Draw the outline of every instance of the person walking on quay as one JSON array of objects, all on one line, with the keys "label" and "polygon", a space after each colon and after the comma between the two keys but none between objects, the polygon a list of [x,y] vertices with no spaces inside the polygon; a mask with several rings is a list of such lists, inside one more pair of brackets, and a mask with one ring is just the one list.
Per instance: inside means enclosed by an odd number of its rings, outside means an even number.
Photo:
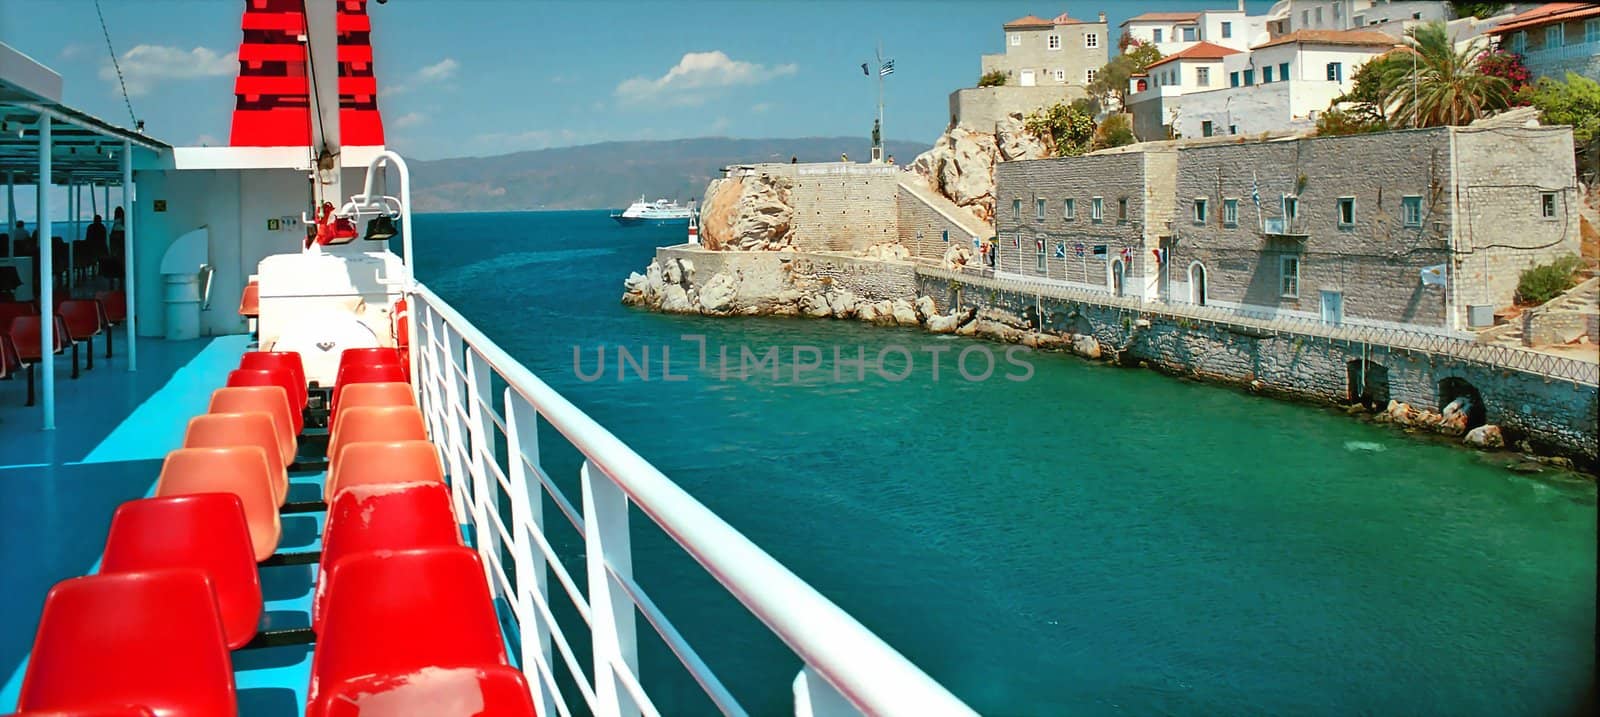
[{"label": "person walking on quay", "polygon": [[797,156],[791,156],[791,164],[797,164]]}]

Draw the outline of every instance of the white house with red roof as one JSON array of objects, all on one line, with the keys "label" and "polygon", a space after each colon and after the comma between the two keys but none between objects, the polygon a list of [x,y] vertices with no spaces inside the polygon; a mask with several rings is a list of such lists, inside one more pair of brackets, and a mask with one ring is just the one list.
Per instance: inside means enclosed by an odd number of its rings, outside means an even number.
[{"label": "white house with red roof", "polygon": [[1151,12],[1138,15],[1123,22],[1120,27],[1131,38],[1145,44],[1153,44],[1166,57],[1183,51],[1202,41],[1243,51],[1252,45],[1267,40],[1266,16],[1248,16],[1241,1],[1236,9],[1181,12]]},{"label": "white house with red roof", "polygon": [[1195,137],[1309,129],[1334,100],[1353,88],[1355,72],[1372,58],[1394,49],[1400,42],[1385,33],[1367,30],[1302,30],[1264,42],[1242,52],[1203,42],[1151,66],[1144,77],[1134,77],[1128,104],[1133,113],[1135,134],[1142,140],[1165,139],[1170,136]]}]

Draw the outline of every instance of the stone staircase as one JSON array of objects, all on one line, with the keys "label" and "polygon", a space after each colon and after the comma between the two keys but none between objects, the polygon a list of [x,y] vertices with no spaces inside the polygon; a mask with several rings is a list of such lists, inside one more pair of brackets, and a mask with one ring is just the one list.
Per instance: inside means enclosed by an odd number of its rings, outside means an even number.
[{"label": "stone staircase", "polygon": [[905,173],[898,180],[899,187],[907,191],[920,201],[972,236],[986,238],[994,235],[994,228],[989,224],[981,220],[966,209],[961,207],[927,186],[920,179]]}]

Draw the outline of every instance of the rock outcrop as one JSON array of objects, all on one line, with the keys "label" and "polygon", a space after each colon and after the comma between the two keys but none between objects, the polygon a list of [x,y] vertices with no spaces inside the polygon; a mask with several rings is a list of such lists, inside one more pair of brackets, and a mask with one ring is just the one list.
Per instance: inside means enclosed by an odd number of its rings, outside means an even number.
[{"label": "rock outcrop", "polygon": [[701,239],[704,246],[712,250],[765,251],[780,250],[790,246],[794,213],[792,196],[793,181],[785,177],[768,175],[753,175],[715,179],[708,184],[700,222]]},{"label": "rock outcrop", "polygon": [[1049,147],[1026,130],[1023,115],[1013,112],[997,124],[995,133],[987,133],[960,126],[948,129],[936,142],[933,148],[915,158],[909,169],[931,188],[958,205],[967,209],[980,219],[993,224],[995,211],[995,165],[1001,161],[1044,158],[1050,155]]},{"label": "rock outcrop", "polygon": [[1505,443],[1503,433],[1499,427],[1491,424],[1486,424],[1477,427],[1467,432],[1463,440],[1466,445],[1480,449],[1496,449],[1504,447]]}]

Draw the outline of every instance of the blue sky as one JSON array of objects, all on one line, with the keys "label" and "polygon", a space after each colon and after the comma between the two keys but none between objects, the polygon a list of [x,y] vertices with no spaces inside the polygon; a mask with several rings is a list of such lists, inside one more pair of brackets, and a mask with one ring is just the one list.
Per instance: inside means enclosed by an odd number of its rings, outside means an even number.
[{"label": "blue sky", "polygon": [[[949,91],[976,82],[981,54],[1003,51],[1001,23],[1023,15],[1093,17],[1104,9],[1112,26],[1140,12],[1232,6],[1230,0],[1113,2],[914,2],[910,0],[774,2],[611,2],[475,0],[392,0],[371,6],[380,101],[391,147],[417,158],[468,156],[623,139],[661,139],[702,136],[771,137],[866,135],[874,115],[875,83],[859,71],[880,40],[897,69],[887,80],[886,138],[932,143],[945,127]],[[227,142],[243,0],[101,0],[105,18],[128,81],[134,110],[153,136],[177,144]],[[67,103],[118,124],[130,123],[91,0],[5,0],[0,3],[0,39],[62,73]],[[1262,13],[1270,3],[1251,1],[1250,10]]]}]

